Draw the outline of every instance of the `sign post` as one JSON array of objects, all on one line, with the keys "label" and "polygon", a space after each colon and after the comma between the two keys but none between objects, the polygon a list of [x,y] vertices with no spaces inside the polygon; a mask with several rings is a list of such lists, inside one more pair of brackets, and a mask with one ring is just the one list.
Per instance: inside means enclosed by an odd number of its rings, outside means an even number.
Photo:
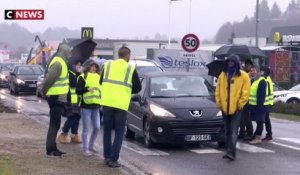
[{"label": "sign post", "polygon": [[200,45],[200,41],[198,37],[194,34],[188,34],[184,36],[181,43],[183,49],[188,52],[192,52],[196,51],[199,47]]},{"label": "sign post", "polygon": [[93,39],[94,35],[93,31],[93,27],[82,27],[81,30],[81,38],[84,39]]}]

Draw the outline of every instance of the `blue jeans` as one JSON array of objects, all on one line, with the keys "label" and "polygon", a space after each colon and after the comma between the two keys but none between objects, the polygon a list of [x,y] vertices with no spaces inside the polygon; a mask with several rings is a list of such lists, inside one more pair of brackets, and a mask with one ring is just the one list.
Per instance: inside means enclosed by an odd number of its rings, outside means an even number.
[{"label": "blue jeans", "polygon": [[78,131],[80,119],[80,114],[75,113],[71,116],[69,116],[65,122],[63,127],[62,130],[66,135],[69,131],[71,128],[71,133],[75,135],[78,134]]},{"label": "blue jeans", "polygon": [[[83,126],[82,134],[83,150],[86,151],[89,149],[94,147],[100,128],[100,123],[99,108],[92,109],[82,108],[81,109],[81,114]],[[92,131],[89,142],[88,141],[88,134],[90,123],[91,121],[92,125]]]},{"label": "blue jeans", "polygon": [[[103,107],[103,122],[104,128],[103,139],[104,157],[107,161],[114,162],[118,161],[121,148],[124,136],[125,128],[127,117],[127,111],[122,110],[114,108],[107,107]],[[115,135],[113,143],[111,141],[111,135],[113,124],[115,127]]]},{"label": "blue jeans", "polygon": [[238,129],[240,124],[241,115],[241,111],[239,111],[232,115],[228,116],[224,115],[223,116],[225,127],[225,138],[226,152],[234,155],[235,157],[236,150],[236,146],[238,133]]}]

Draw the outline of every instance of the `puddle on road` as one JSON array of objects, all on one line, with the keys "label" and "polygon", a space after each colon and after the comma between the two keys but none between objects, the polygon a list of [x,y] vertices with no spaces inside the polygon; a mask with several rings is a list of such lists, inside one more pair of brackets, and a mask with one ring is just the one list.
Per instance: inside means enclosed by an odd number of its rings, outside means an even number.
[{"label": "puddle on road", "polygon": [[0,100],[0,113],[16,113],[19,112],[15,109],[10,108],[12,107],[5,106]]}]

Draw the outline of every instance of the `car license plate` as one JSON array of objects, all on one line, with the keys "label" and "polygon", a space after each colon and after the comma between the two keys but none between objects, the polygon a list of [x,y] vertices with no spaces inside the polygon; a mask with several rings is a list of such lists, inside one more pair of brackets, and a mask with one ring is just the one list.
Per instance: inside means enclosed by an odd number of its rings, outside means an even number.
[{"label": "car license plate", "polygon": [[185,138],[186,141],[207,141],[211,140],[211,135],[207,134],[205,135],[186,135]]},{"label": "car license plate", "polygon": [[29,84],[29,87],[36,87],[36,84]]}]

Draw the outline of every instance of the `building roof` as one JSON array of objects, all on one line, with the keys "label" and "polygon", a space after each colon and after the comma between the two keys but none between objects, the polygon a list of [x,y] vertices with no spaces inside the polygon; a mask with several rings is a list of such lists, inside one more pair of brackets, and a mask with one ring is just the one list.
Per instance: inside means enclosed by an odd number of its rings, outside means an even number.
[{"label": "building roof", "polygon": [[[128,43],[132,42],[137,43],[168,43],[168,41],[166,40],[136,40],[120,39],[93,39],[93,41],[97,43],[96,49],[103,50],[113,50],[114,48],[114,43],[119,43],[121,42]],[[74,38],[68,38],[69,41],[76,39]],[[176,41],[172,40],[171,43],[179,43]]]}]

